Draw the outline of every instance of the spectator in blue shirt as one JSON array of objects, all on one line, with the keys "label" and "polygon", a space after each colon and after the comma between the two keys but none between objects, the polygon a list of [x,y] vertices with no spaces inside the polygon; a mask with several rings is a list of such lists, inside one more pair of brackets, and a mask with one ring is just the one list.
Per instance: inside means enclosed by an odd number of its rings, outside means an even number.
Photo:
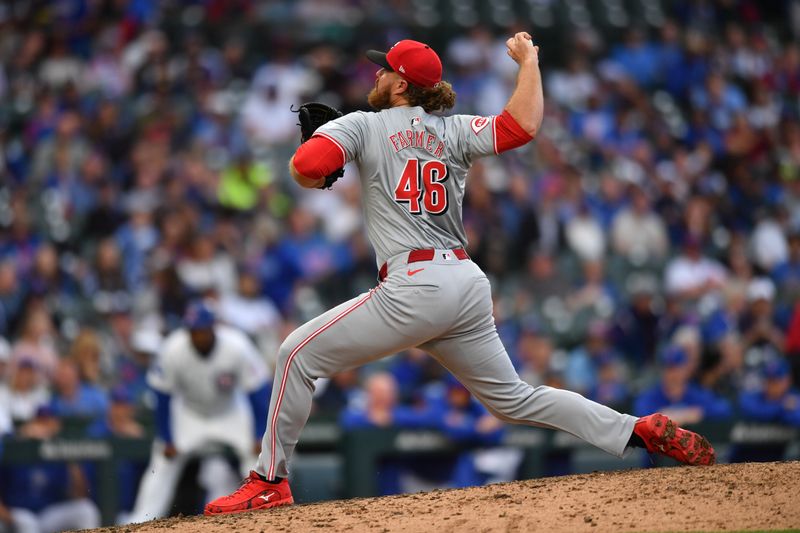
[{"label": "spectator in blue shirt", "polygon": [[124,353],[117,358],[116,383],[124,387],[133,399],[133,403],[138,406],[152,406],[154,399],[146,381],[146,375],[149,367],[162,342],[162,338],[159,332],[153,329],[145,328],[139,328],[132,333],[130,339],[131,349],[130,353]]},{"label": "spectator in blue shirt", "polygon": [[[99,439],[116,438],[141,438],[145,437],[145,431],[135,418],[135,397],[123,386],[119,385],[110,392],[110,405],[107,416],[103,419],[96,422],[88,429],[88,436]],[[119,490],[117,504],[118,518],[117,523],[127,523],[126,518],[133,508],[140,479],[146,468],[148,460],[116,460],[114,473],[118,481]],[[92,483],[93,493],[98,494],[98,486],[94,485],[99,481],[97,463],[89,463],[86,467],[88,476]]]},{"label": "spectator in blue shirt", "polygon": [[352,396],[359,393],[358,388],[359,374],[357,369],[350,369],[337,373],[330,377],[327,381],[317,380],[316,389],[313,407],[313,413],[322,416],[328,416],[339,415],[348,404]]},{"label": "spectator in blue shirt", "polygon": [[147,198],[141,197],[134,197],[129,202],[128,208],[130,213],[130,219],[116,231],[115,238],[121,254],[126,259],[123,261],[127,286],[132,287],[139,287],[145,282],[146,270],[145,264],[147,255],[158,243],[160,236],[153,219],[153,207]]},{"label": "spectator in blue shirt", "polygon": [[61,463],[44,462],[35,464],[10,465],[0,468],[0,509],[11,524],[12,530],[21,532],[38,531],[52,532],[73,529],[86,529],[100,527],[100,514],[98,508],[86,495],[88,486],[85,475],[78,465]]},{"label": "spectator in blue shirt", "polygon": [[570,353],[564,375],[567,388],[584,395],[588,395],[598,384],[600,369],[601,365],[606,363],[615,364],[619,359],[618,355],[608,342],[610,333],[608,324],[601,320],[595,320],[588,324],[586,342],[579,346]]},{"label": "spectator in blue shirt", "polygon": [[594,385],[588,394],[589,398],[604,405],[623,407],[628,399],[629,392],[627,383],[624,377],[620,360],[610,352],[606,352],[598,357],[595,362],[597,366],[597,379]]},{"label": "spectator in blue shirt", "polygon": [[[511,481],[520,459],[519,453],[498,448],[503,435],[504,427],[502,422],[491,415],[485,409],[456,378],[448,373],[444,383],[437,386],[429,386],[427,390],[428,407],[441,430],[454,442],[481,446],[479,450],[467,450],[459,453],[451,467],[445,485],[452,487],[462,487],[480,485],[488,481]],[[500,461],[480,460],[488,455],[495,455],[509,453],[508,457],[500,455]]]},{"label": "spectator in blue shirt", "polygon": [[[79,465],[54,462],[45,462],[33,464],[3,465],[0,469],[0,531],[34,532],[38,531],[49,532],[100,527],[100,514],[95,504],[87,497],[88,489],[87,477]],[[47,406],[38,410],[36,417],[19,428],[18,434],[20,438],[50,440],[62,430],[60,421]]]},{"label": "spectator in blue shirt", "polygon": [[708,111],[711,125],[718,130],[725,130],[732,125],[735,114],[742,111],[746,108],[747,102],[743,93],[736,85],[729,83],[723,75],[717,72],[713,72],[706,78],[704,87],[697,87],[692,91],[691,98],[693,104],[696,109],[703,109]]},{"label": "spectator in blue shirt", "polygon": [[428,387],[427,402],[432,418],[444,433],[454,441],[459,442],[477,443],[483,445],[497,445],[502,437],[503,427],[502,422],[490,415],[486,410],[455,377],[448,373],[443,387]]},{"label": "spectator in blue shirt", "polygon": [[[341,413],[340,424],[345,430],[352,430],[374,428],[431,428],[435,426],[432,410],[420,410],[404,406],[398,404],[398,384],[394,377],[388,372],[379,372],[370,376],[365,382],[363,395],[354,395],[349,406]],[[385,458],[379,462],[376,475],[377,490],[381,495],[404,493],[401,483],[401,474],[423,469],[424,463],[416,458],[409,460],[398,458]]]},{"label": "spectator in blue shirt", "polygon": [[398,405],[398,385],[396,379],[390,373],[380,372],[372,375],[366,380],[363,397],[354,399],[341,416],[340,422],[343,428],[348,429],[378,428],[391,426],[409,428],[432,427],[432,419],[429,412]]},{"label": "spectator in blue shirt", "polygon": [[660,412],[670,417],[679,425],[699,423],[704,420],[721,420],[731,417],[732,411],[729,401],[717,397],[710,391],[690,381],[691,367],[688,355],[681,347],[673,346],[665,349],[661,355],[662,372],[660,382],[651,388],[646,390],[637,397],[634,404],[634,415],[641,416],[656,412]]},{"label": "spectator in blue shirt", "polygon": [[262,282],[267,294],[281,309],[286,310],[291,305],[292,291],[297,282],[316,282],[328,275],[344,271],[351,267],[353,260],[352,255],[346,244],[331,242],[318,229],[312,213],[296,207],[290,214],[288,221],[289,230],[285,237],[272,249],[266,253],[259,269]]},{"label": "spectator in blue shirt", "polygon": [[401,402],[412,404],[422,401],[420,397],[420,392],[426,384],[440,380],[444,371],[440,365],[424,351],[417,348],[413,348],[399,354],[393,358],[389,370],[398,382]]},{"label": "spectator in blue shirt", "polygon": [[637,368],[650,365],[654,362],[659,335],[660,311],[655,304],[655,297],[658,292],[658,284],[657,280],[647,275],[630,276],[628,283],[629,301],[627,306],[620,309],[614,318],[612,337],[615,348],[623,353],[628,363]]},{"label": "spectator in blue shirt", "polygon": [[95,385],[80,382],[77,364],[71,359],[67,358],[59,361],[54,380],[55,393],[51,405],[56,416],[63,417],[84,417],[93,422],[103,419],[107,413],[109,404],[106,392],[102,389]]},{"label": "spectator in blue shirt", "polygon": [[800,392],[792,386],[789,363],[782,357],[766,363],[763,368],[764,385],[760,390],[740,393],[739,404],[742,416],[746,419],[761,422],[770,422],[800,427]]},{"label": "spectator in blue shirt", "polygon": [[641,86],[648,87],[656,81],[659,74],[660,61],[659,50],[650,43],[645,40],[645,35],[641,30],[634,28],[629,31],[624,44],[616,47],[612,52],[612,59],[617,62],[622,69]]},{"label": "spectator in blue shirt", "polygon": [[[800,427],[800,392],[793,388],[790,367],[787,360],[780,356],[775,356],[764,364],[761,369],[763,384],[759,389],[740,393],[739,398],[740,415],[746,420],[763,424],[779,424],[791,427]],[[759,427],[743,433],[747,435],[755,435],[753,440],[735,443],[731,451],[730,462],[763,462],[784,460],[791,435],[781,436],[780,432],[765,432]]]}]

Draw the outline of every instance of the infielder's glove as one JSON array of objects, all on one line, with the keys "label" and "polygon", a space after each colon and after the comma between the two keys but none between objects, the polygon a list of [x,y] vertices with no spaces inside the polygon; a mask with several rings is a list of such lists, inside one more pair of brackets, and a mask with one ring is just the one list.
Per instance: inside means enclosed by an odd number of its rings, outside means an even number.
[{"label": "infielder's glove", "polygon": [[[343,116],[340,111],[325,104],[317,102],[303,103],[298,109],[301,133],[301,143],[307,142],[320,126],[332,120],[334,120]],[[344,173],[343,167],[325,177],[325,183],[318,188],[325,189],[329,189]]]}]

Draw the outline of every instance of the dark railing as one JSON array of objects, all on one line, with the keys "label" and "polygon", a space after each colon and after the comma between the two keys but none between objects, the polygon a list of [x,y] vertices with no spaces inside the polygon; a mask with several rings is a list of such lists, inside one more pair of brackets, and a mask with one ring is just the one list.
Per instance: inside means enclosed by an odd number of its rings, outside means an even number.
[{"label": "dark railing", "polygon": [[[451,454],[469,447],[451,441],[443,434],[435,430],[368,429],[344,432],[335,421],[313,421],[305,428],[298,450],[307,453],[340,453],[343,460],[344,493],[345,497],[376,496],[376,470],[380,461],[389,457],[399,457],[423,454]],[[112,524],[117,511],[118,489],[115,473],[117,462],[125,460],[147,461],[151,450],[150,438],[134,439],[119,438],[101,439],[90,439],[79,437],[61,436],[47,441],[7,438],[2,443],[1,464],[21,464],[50,461],[88,461],[97,463],[97,496],[104,524]],[[519,474],[523,478],[540,477],[545,471],[547,458],[551,452],[588,450],[591,446],[569,435],[544,429],[514,426],[506,431],[501,445],[523,449],[525,453]],[[733,444],[752,447],[789,445],[800,437],[798,429],[784,426],[737,421],[720,423],[704,423],[692,428],[707,436],[718,448]]]}]

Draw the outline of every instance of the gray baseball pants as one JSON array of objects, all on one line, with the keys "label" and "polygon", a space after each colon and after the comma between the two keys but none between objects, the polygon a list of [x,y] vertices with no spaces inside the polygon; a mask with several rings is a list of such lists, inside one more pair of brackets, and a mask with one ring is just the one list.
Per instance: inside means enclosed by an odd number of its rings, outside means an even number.
[{"label": "gray baseball pants", "polygon": [[300,327],[287,337],[280,347],[267,423],[257,470],[269,479],[288,476],[287,464],[310,413],[315,380],[414,347],[425,350],[453,374],[493,415],[506,422],[552,428],[567,432],[615,456],[622,457],[637,419],[589,400],[576,393],[544,386],[534,387],[520,380],[495,329],[490,283],[478,266],[468,259],[460,260],[449,250],[436,250],[432,260],[408,263],[408,253],[398,254],[387,261],[388,275],[377,287],[330,310]]}]

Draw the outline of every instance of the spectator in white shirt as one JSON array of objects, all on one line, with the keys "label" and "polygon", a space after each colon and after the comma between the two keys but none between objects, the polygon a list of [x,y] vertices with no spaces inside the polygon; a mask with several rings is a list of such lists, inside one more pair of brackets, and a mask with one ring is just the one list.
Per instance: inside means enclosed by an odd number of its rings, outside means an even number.
[{"label": "spectator in white shirt", "polygon": [[586,59],[582,55],[576,54],[569,58],[565,69],[557,69],[547,78],[547,92],[559,103],[573,110],[585,110],[588,98],[599,90],[599,84]]},{"label": "spectator in white shirt", "polygon": [[218,312],[220,320],[248,334],[256,343],[262,354],[270,354],[277,353],[281,323],[281,317],[275,305],[266,297],[261,294],[261,288],[259,278],[250,272],[244,271],[239,274],[238,285],[238,292],[224,295],[219,299]]},{"label": "spectator in white shirt", "polygon": [[565,231],[567,243],[573,252],[581,259],[585,261],[596,261],[601,259],[605,253],[605,236],[601,225],[584,204],[582,205],[579,212],[566,223]]},{"label": "spectator in white shirt", "polygon": [[6,405],[11,419],[17,422],[24,422],[33,418],[39,408],[48,404],[50,400],[50,394],[46,386],[44,375],[32,359],[21,359],[9,378],[9,388],[0,388],[0,404]]},{"label": "spectator in white shirt", "polygon": [[12,431],[13,427],[10,412],[10,408],[8,398],[8,391],[5,384],[6,372],[10,355],[10,347],[7,341],[2,337],[0,337],[0,440],[3,435]]},{"label": "spectator in white shirt", "polygon": [[689,236],[686,240],[682,254],[668,263],[665,272],[665,288],[668,293],[683,300],[696,301],[710,293],[715,293],[722,287],[727,277],[727,273],[724,267],[718,262],[703,255],[700,241],[695,237]]},{"label": "spectator in white shirt", "polygon": [[234,290],[236,281],[235,263],[228,253],[216,250],[216,244],[211,237],[204,235],[196,235],[191,248],[191,255],[183,259],[178,263],[177,270],[180,280],[193,291],[200,293],[215,292],[219,294],[226,294]]},{"label": "spectator in white shirt", "polygon": [[638,187],[634,186],[631,192],[631,204],[619,212],[613,220],[611,231],[612,245],[614,252],[637,264],[642,264],[663,259],[669,250],[669,243],[664,220],[651,209],[650,201],[645,191]]},{"label": "spectator in white shirt", "polygon": [[787,220],[786,213],[782,211],[776,216],[767,216],[762,218],[755,227],[751,237],[750,244],[755,263],[765,271],[769,272],[776,266],[788,260],[788,245],[787,232],[784,224]]},{"label": "spectator in white shirt", "polygon": [[11,349],[9,344],[6,339],[0,336],[0,386],[5,383],[7,375],[7,371],[9,364],[11,353]]}]

